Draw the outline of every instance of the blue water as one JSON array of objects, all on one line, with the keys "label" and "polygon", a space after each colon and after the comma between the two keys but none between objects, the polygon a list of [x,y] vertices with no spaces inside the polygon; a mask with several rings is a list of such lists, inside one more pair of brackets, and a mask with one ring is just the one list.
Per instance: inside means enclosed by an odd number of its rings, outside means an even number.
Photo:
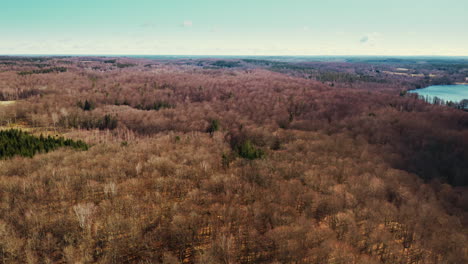
[{"label": "blue water", "polygon": [[425,98],[427,97],[430,99],[437,97],[447,102],[450,101],[455,102],[459,102],[464,99],[468,99],[468,85],[437,85],[433,86],[430,86],[426,88],[409,91],[411,93],[416,93],[420,96]]}]

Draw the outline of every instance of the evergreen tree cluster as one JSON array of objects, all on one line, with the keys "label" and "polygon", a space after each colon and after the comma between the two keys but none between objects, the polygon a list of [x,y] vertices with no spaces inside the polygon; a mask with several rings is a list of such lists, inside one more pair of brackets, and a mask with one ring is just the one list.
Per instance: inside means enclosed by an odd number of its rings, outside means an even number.
[{"label": "evergreen tree cluster", "polygon": [[218,131],[220,126],[219,121],[220,120],[213,119],[213,121],[212,119],[208,128],[207,127],[207,132],[211,134],[209,135],[213,135],[214,132]]},{"label": "evergreen tree cluster", "polygon": [[251,140],[245,131],[241,128],[238,132],[230,132],[228,135],[230,145],[232,150],[239,156],[245,159],[251,160],[264,158],[266,154],[261,148],[256,147],[255,143]]},{"label": "evergreen tree cluster", "polygon": [[98,123],[97,127],[101,130],[109,129],[111,130],[116,128],[117,126],[118,120],[114,117],[108,114],[106,114],[102,119],[98,121]]},{"label": "evergreen tree cluster", "polygon": [[263,158],[265,156],[265,152],[261,149],[254,146],[250,140],[243,141],[241,145],[236,146],[236,150],[239,155],[243,158],[250,160],[259,159]]},{"label": "evergreen tree cluster", "polygon": [[95,104],[91,101],[85,100],[85,102],[80,101],[79,100],[77,104],[82,110],[86,111],[90,111],[94,109],[95,108]]},{"label": "evergreen tree cluster", "polygon": [[0,130],[0,159],[10,158],[16,155],[31,157],[38,153],[46,153],[54,150],[60,147],[71,147],[75,149],[84,150],[88,150],[88,145],[81,140],[75,141],[70,139],[66,139],[62,137],[57,138],[49,136],[45,137],[42,134],[38,137],[29,134],[19,129]]},{"label": "evergreen tree cluster", "polygon": [[68,128],[75,128],[86,129],[88,130],[97,128],[101,130],[105,130],[107,129],[112,130],[118,127],[118,121],[117,117],[107,114],[103,116],[94,115],[90,115],[78,116],[79,115],[70,116],[65,119],[61,119],[61,125]]},{"label": "evergreen tree cluster", "polygon": [[[173,108],[175,107],[171,104],[165,101],[157,101],[152,104],[148,105],[144,105],[146,106],[140,104],[135,107],[136,108],[140,110],[148,110],[146,111],[154,110],[159,111],[157,110]],[[124,103],[125,105],[125,102]]]}]

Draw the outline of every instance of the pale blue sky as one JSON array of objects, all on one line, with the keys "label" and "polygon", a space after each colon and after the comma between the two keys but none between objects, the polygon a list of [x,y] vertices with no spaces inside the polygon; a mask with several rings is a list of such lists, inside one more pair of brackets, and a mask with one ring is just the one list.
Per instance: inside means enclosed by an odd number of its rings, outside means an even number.
[{"label": "pale blue sky", "polygon": [[431,0],[394,0],[390,1],[368,0],[290,0],[286,1],[264,0],[238,0],[234,1],[212,0],[173,0],[169,1],[149,0],[0,0],[0,54],[156,54],[211,55],[464,55],[468,55],[468,0],[435,1]]}]

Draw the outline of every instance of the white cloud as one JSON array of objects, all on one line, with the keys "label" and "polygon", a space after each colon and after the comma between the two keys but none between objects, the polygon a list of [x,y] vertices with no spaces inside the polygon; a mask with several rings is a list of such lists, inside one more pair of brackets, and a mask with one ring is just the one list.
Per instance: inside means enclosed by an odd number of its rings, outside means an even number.
[{"label": "white cloud", "polygon": [[360,42],[363,45],[374,46],[379,43],[381,36],[381,34],[377,32],[373,32],[365,35],[361,37]]},{"label": "white cloud", "polygon": [[[182,30],[176,34],[163,35],[135,33],[126,35],[122,34],[113,34],[112,37],[107,36],[93,37],[80,37],[64,35],[53,37],[28,37],[28,39],[18,38],[6,38],[0,42],[0,54],[136,54],[169,54],[216,55],[356,55],[467,55],[466,45],[461,44],[451,47],[441,47],[437,49],[430,45],[422,46],[418,43],[409,42],[404,46],[394,44],[400,44],[390,35],[385,35],[377,33],[372,33],[357,35],[353,32],[344,33],[341,35],[333,33],[328,40],[308,40],[300,42],[294,39],[260,38],[247,41],[241,38],[227,37],[228,30],[220,27],[218,33],[212,33],[208,39],[205,35],[188,39],[186,33],[191,29]],[[217,30],[217,25],[212,25],[212,29]],[[296,30],[302,30],[301,25]],[[311,27],[312,33],[315,28]],[[181,23],[177,26],[182,27]]]},{"label": "white cloud", "polygon": [[361,43],[365,43],[368,42],[369,38],[368,36],[363,36],[360,41]]},{"label": "white cloud", "polygon": [[157,25],[151,22],[145,22],[139,26],[142,28],[155,28],[156,26]]},{"label": "white cloud", "polygon": [[193,22],[190,20],[185,20],[182,25],[184,27],[192,27],[193,26]]}]

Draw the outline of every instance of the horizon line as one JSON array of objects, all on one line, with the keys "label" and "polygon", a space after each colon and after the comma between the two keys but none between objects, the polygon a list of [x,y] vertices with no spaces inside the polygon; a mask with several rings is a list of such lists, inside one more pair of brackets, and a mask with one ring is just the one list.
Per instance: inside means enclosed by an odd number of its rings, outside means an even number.
[{"label": "horizon line", "polygon": [[92,57],[115,57],[138,56],[176,56],[199,57],[457,57],[468,58],[468,55],[384,55],[386,54],[378,55],[364,55],[360,54],[346,55],[322,55],[318,54],[312,55],[276,55],[272,54],[252,55],[243,55],[221,54],[216,55],[214,54],[65,54],[67,53],[59,54],[61,53],[53,54],[29,54],[24,53],[20,54],[0,54],[0,56],[6,57],[23,56],[46,57],[64,56],[77,57],[81,57],[85,56]]}]

